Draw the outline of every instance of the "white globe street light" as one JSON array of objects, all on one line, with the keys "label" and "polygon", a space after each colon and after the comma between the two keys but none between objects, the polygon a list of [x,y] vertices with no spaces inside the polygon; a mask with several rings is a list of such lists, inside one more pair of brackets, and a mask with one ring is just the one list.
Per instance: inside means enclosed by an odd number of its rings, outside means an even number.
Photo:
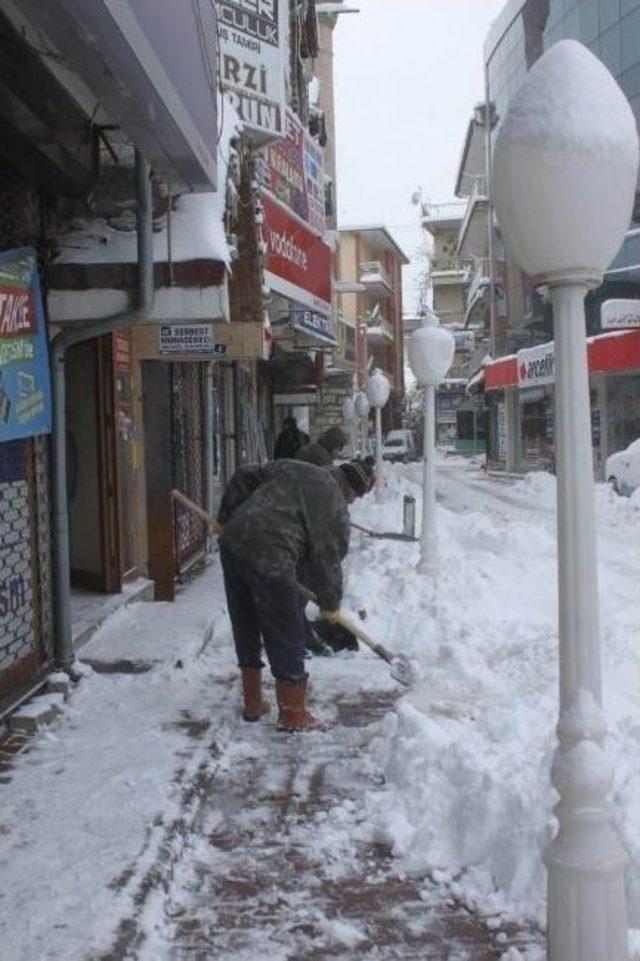
[{"label": "white globe street light", "polygon": [[561,799],[556,808],[560,830],[547,852],[549,961],[628,961],[627,927],[623,881],[624,854],[612,826],[607,794],[611,784],[611,767],[602,745],[606,728],[602,711],[596,543],[584,298],[588,289],[597,286],[620,246],[631,219],[638,171],[639,149],[635,121],[626,98],[602,63],[576,41],[562,41],[551,48],[533,67],[512,102],[496,139],[493,164],[493,192],[498,219],[507,245],[536,285],[549,287],[554,317],[556,369],[556,450],[558,505],[560,716],[552,779]]},{"label": "white globe street light", "polygon": [[343,407],[343,419],[349,430],[351,451],[351,456],[355,458],[356,448],[355,428],[356,422],[356,418],[355,399],[351,395],[344,398]]},{"label": "white globe street light", "polygon": [[369,403],[375,410],[376,444],[376,475],[377,479],[376,492],[379,496],[383,486],[382,480],[383,470],[382,443],[381,409],[386,405],[390,395],[390,385],[386,376],[380,370],[375,370],[368,380],[366,392]]},{"label": "white globe street light", "polygon": [[361,450],[363,457],[366,452],[366,446],[365,439],[367,435],[367,420],[369,415],[370,407],[366,393],[359,391],[355,397],[355,409],[357,417],[360,419],[361,433]]},{"label": "white globe street light", "polygon": [[423,390],[424,444],[423,459],[423,502],[419,570],[434,574],[437,563],[437,536],[435,518],[436,503],[435,490],[435,390],[442,381],[451,365],[455,350],[455,342],[450,332],[440,327],[438,317],[430,312],[423,320],[423,326],[415,330],[409,339],[408,356],[410,367],[419,385]]}]

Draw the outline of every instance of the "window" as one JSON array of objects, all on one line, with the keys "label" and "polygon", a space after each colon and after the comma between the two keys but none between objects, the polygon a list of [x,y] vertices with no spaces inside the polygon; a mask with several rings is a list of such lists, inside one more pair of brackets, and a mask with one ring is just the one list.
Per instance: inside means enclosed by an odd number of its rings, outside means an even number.
[{"label": "window", "polygon": [[616,76],[620,74],[622,69],[621,50],[621,36],[620,25],[618,24],[604,33],[600,36],[600,56],[602,60],[612,73]]},{"label": "window", "polygon": [[640,61],[640,6],[635,11],[628,15],[621,23],[622,40],[621,47],[621,67],[623,71],[629,68],[636,64]]},{"label": "window", "polygon": [[599,34],[599,20],[597,0],[583,0],[579,8],[579,33],[580,39],[583,43],[587,44],[593,41]]},{"label": "window", "polygon": [[600,28],[603,32],[619,21],[620,15],[620,0],[599,0],[600,22]]}]

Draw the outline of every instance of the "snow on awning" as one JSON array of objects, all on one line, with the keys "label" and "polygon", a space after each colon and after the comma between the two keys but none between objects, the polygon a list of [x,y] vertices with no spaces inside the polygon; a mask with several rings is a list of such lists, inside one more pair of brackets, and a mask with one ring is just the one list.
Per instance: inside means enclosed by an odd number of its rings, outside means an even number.
[{"label": "snow on awning", "polygon": [[465,392],[469,395],[480,393],[484,387],[485,377],[485,372],[484,368],[480,368],[470,379],[467,384]]}]

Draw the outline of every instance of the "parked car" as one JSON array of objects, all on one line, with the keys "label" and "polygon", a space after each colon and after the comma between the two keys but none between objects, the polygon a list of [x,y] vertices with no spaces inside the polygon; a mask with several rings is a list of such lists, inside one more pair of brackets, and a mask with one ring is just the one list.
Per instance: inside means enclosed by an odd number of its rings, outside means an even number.
[{"label": "parked car", "polygon": [[618,493],[629,497],[640,485],[640,438],[631,443],[625,450],[617,452],[608,457],[606,463],[606,478]]},{"label": "parked car", "polygon": [[416,459],[416,448],[414,435],[411,430],[403,429],[389,431],[384,441],[382,451],[382,455],[384,460],[407,463]]}]

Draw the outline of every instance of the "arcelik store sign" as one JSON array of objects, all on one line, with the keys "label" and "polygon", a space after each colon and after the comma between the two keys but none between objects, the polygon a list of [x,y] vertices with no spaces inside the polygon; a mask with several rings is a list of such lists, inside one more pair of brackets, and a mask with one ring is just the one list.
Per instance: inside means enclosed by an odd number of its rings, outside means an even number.
[{"label": "arcelik store sign", "polygon": [[555,383],[555,352],[554,343],[552,342],[537,347],[524,349],[517,353],[518,387],[522,389]]},{"label": "arcelik store sign", "polygon": [[265,237],[267,248],[265,273],[267,282],[274,292],[311,311],[328,317],[331,313],[331,250],[325,242],[288,209],[263,192],[262,199],[265,215]]}]

